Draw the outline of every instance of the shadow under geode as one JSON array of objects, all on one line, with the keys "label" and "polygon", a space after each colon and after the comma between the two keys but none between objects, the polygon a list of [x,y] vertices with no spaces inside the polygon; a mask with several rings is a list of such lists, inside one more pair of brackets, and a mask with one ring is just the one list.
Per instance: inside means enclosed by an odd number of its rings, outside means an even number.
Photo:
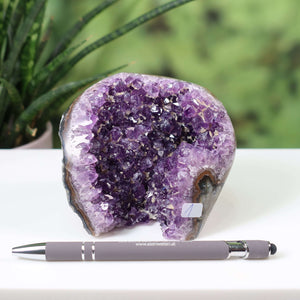
[{"label": "shadow under geode", "polygon": [[258,151],[271,151],[271,156],[266,159],[266,155],[253,155],[253,159],[245,159],[245,152],[238,156],[235,161],[232,169],[220,195],[205,225],[200,233],[199,238],[207,238],[211,235],[243,224],[248,222],[252,222],[256,219],[262,218],[296,200],[298,183],[297,166],[292,165],[291,160],[274,161],[277,155],[272,155],[272,151],[280,151],[278,150],[255,150]]}]

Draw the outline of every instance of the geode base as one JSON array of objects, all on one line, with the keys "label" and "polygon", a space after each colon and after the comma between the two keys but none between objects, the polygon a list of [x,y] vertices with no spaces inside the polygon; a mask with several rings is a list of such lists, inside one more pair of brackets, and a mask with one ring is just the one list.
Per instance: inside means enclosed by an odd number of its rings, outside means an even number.
[{"label": "geode base", "polygon": [[137,74],[120,73],[107,78],[88,88],[71,106],[62,118],[60,133],[64,154],[64,174],[66,187],[69,193],[71,204],[82,217],[84,222],[93,235],[97,236],[113,229],[156,220],[160,223],[164,237],[171,239],[189,240],[195,238],[210,212],[222,188],[233,161],[235,149],[234,131],[229,117],[222,104],[205,89],[194,84],[168,78]]}]

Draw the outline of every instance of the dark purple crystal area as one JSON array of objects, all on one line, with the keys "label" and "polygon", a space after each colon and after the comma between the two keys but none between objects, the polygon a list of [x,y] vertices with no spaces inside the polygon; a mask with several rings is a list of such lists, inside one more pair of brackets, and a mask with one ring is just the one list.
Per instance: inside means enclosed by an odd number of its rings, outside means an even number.
[{"label": "dark purple crystal area", "polygon": [[[121,73],[110,77],[94,85],[84,92],[63,117],[60,133],[64,150],[66,183],[70,192],[71,202],[83,217],[90,230],[96,235],[118,228],[155,220],[159,222],[165,237],[175,239],[186,239],[190,236],[195,237],[199,230],[200,223],[205,220],[223,184],[232,163],[235,149],[234,132],[229,118],[222,104],[203,88],[193,84],[167,78],[146,75]],[[189,218],[182,216],[183,203],[203,202],[203,215],[199,218]],[[204,192],[202,179],[211,184],[211,189]]]}]

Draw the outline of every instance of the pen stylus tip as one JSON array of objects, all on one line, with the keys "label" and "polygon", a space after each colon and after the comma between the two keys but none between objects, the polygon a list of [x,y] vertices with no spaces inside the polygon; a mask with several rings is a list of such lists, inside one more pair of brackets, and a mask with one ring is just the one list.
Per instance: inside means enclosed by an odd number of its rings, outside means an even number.
[{"label": "pen stylus tip", "polygon": [[277,248],[275,244],[271,243],[270,252],[271,255],[273,255],[277,252]]}]

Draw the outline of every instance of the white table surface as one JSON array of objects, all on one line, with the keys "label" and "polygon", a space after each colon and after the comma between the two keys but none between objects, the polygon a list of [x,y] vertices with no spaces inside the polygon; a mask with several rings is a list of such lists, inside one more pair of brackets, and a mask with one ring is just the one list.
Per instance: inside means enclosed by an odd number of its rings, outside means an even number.
[{"label": "white table surface", "polygon": [[[300,150],[238,150],[232,170],[220,196],[199,238],[205,240],[265,239],[274,242],[278,248],[277,254],[264,260],[185,261],[111,262],[57,262],[35,261],[17,258],[11,255],[11,247],[28,243],[63,240],[78,241],[94,240],[84,229],[80,219],[69,207],[62,181],[62,150],[0,150],[0,199],[1,203],[0,216],[0,299],[90,299],[244,299],[300,299],[300,242],[299,238],[300,224]],[[160,229],[156,223],[151,225],[140,225],[133,228],[111,233],[99,238],[105,240],[162,240]]]}]

